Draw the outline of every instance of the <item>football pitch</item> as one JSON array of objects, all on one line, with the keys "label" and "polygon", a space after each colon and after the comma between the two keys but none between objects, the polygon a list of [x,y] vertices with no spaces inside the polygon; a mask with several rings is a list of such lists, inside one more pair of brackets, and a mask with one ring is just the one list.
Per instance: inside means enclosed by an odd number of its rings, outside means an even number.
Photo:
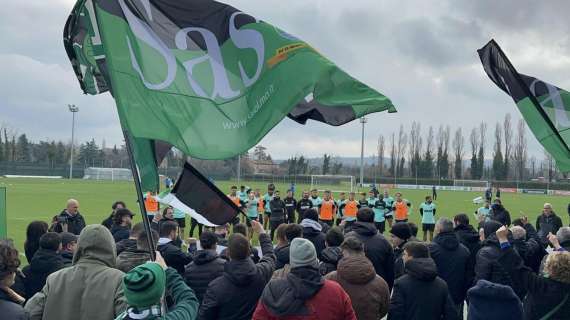
[{"label": "football pitch", "polygon": [[[133,212],[139,212],[136,200],[135,188],[132,182],[119,182],[84,180],[12,178],[0,178],[0,185],[7,188],[8,237],[14,239],[19,250],[22,250],[25,239],[25,230],[28,223],[34,220],[42,220],[49,223],[52,217],[57,214],[64,208],[67,199],[74,198],[80,202],[80,211],[88,224],[99,223],[110,214],[112,203],[117,200],[123,200]],[[569,197],[528,194],[515,194],[503,193],[501,197],[506,208],[510,211],[512,219],[517,218],[524,214],[528,216],[530,221],[534,224],[536,217],[540,214],[543,203],[548,202],[552,203],[554,210],[562,218],[564,225],[568,225],[568,215],[566,211]],[[476,192],[446,191],[438,191],[438,198],[435,202],[437,206],[436,216],[450,218],[461,212],[468,213],[473,222],[473,213],[479,205],[472,204],[472,200],[483,194]],[[418,210],[420,204],[426,195],[431,195],[431,190],[409,190],[390,190],[391,196],[396,191],[401,191],[406,199],[412,202],[413,206],[410,219],[419,225],[420,217]],[[267,182],[249,182],[241,181],[243,185],[266,192]],[[236,183],[231,181],[216,181],[217,186],[227,194],[231,185]],[[296,197],[299,198],[302,190],[308,190],[310,185],[296,185]],[[289,185],[277,183],[276,188],[281,191],[283,196]],[[140,222],[140,215],[136,215],[135,222]],[[338,190],[338,186],[331,186],[331,190]]]}]

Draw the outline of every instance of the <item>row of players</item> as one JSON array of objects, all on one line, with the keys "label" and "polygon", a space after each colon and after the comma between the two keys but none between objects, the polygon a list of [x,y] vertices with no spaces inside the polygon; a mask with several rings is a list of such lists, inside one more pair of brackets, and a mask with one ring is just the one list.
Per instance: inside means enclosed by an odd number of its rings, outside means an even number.
[{"label": "row of players", "polygon": [[[301,223],[307,210],[314,209],[318,212],[319,221],[330,226],[337,225],[344,223],[345,227],[349,227],[356,221],[356,214],[360,208],[370,207],[375,213],[374,220],[376,227],[381,234],[385,231],[385,222],[391,228],[394,220],[398,222],[407,222],[412,206],[410,202],[402,197],[400,192],[395,193],[394,197],[390,196],[388,190],[384,190],[381,196],[375,188],[367,193],[360,193],[360,199],[356,200],[356,192],[347,193],[339,192],[339,198],[335,200],[332,195],[331,191],[324,191],[322,199],[319,195],[319,190],[303,191],[301,200],[295,200],[292,190],[288,190],[285,197],[281,198],[279,190],[275,190],[275,185],[269,184],[267,193],[262,196],[258,190],[246,190],[245,186],[241,187],[239,193],[236,186],[231,186],[229,197],[245,214],[249,220],[256,220],[262,222],[265,229],[269,227],[272,231],[282,223]],[[435,226],[436,205],[432,201],[431,196],[427,196],[419,208],[419,212],[422,217],[422,228],[426,239],[432,239]]]}]

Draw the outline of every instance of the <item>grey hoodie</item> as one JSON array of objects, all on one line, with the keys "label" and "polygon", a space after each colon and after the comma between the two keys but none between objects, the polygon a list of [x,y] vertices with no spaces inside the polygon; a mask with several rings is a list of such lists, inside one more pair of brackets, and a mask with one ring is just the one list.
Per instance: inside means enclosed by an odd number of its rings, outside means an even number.
[{"label": "grey hoodie", "polygon": [[38,319],[51,319],[66,320],[85,319],[96,320],[113,319],[126,309],[126,303],[122,289],[122,282],[123,272],[115,269],[116,255],[114,240],[109,230],[101,225],[88,225],[80,234],[77,251],[73,259],[73,266],[56,271],[48,277],[44,288],[30,299],[24,308],[29,312],[31,320]]}]

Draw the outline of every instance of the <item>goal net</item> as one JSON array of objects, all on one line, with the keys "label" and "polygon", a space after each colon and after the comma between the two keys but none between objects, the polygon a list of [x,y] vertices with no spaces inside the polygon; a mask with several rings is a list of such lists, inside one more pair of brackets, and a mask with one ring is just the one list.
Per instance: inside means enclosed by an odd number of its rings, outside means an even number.
[{"label": "goal net", "polygon": [[133,180],[131,170],[123,168],[105,168],[93,167],[89,167],[84,170],[84,174],[83,179],[92,180],[109,180],[113,181],[117,180],[121,181],[126,181]]},{"label": "goal net", "polygon": [[454,180],[454,186],[459,187],[473,187],[488,188],[489,184],[489,182],[488,181],[476,180],[463,180],[457,179],[459,180]]},{"label": "goal net", "polygon": [[316,189],[321,192],[328,190],[336,193],[339,192],[350,192],[354,191],[354,176],[332,175],[311,175],[311,190]]}]

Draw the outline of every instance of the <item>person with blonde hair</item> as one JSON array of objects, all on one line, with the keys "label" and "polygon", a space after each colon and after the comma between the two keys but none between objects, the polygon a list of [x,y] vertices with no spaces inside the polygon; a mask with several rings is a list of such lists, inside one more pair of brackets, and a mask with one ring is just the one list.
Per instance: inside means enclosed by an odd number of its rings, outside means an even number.
[{"label": "person with blonde hair", "polygon": [[524,302],[524,309],[525,319],[570,319],[570,252],[565,251],[560,245],[556,236],[549,234],[548,238],[554,247],[555,251],[547,256],[544,268],[542,275],[537,275],[529,268],[524,265],[522,260],[518,254],[513,249],[508,240],[508,229],[503,226],[495,232],[499,241],[503,254],[498,260],[501,265],[506,266],[515,266],[512,268],[505,268],[509,273],[514,282],[522,284],[527,291],[526,298]]}]

